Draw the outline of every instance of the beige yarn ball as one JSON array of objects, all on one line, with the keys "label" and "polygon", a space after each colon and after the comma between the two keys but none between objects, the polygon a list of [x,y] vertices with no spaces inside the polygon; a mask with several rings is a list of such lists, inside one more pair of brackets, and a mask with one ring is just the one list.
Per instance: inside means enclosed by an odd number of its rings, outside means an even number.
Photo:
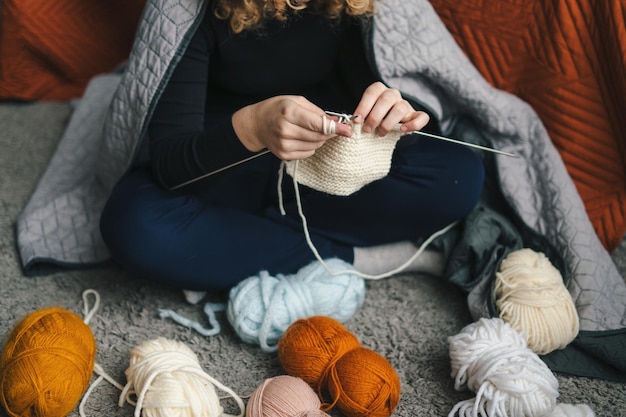
[{"label": "beige yarn ball", "polygon": [[538,354],[546,354],[565,347],[577,336],[579,329],[579,318],[572,298],[564,284],[562,276],[544,254],[526,248],[512,252],[502,261],[495,280],[494,295],[500,318],[525,335],[529,348]]},{"label": "beige yarn ball", "polygon": [[392,155],[397,142],[404,133],[398,130],[392,130],[386,135],[381,137],[373,133],[364,133],[361,129],[363,124],[352,124],[353,133],[351,137],[336,136],[330,139],[310,157],[302,160],[294,161],[285,161],[286,172],[291,176],[297,175],[296,180],[301,184],[332,195],[347,196],[357,191],[367,184],[384,177],[389,173]]}]

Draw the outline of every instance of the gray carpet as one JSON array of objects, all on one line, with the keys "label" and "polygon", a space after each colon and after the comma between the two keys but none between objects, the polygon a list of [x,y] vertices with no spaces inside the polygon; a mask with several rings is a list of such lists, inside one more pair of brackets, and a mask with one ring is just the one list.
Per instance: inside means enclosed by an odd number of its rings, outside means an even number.
[{"label": "gray carpet", "polygon": [[[198,354],[204,370],[240,395],[250,394],[264,379],[284,373],[275,355],[263,353],[257,346],[245,344],[231,330],[224,315],[217,315],[223,329],[220,335],[206,338],[173,322],[159,318],[157,308],[169,308],[196,320],[206,321],[200,307],[186,303],[180,291],[133,279],[114,265],[86,270],[66,271],[34,278],[23,276],[15,248],[14,221],[28,199],[53,152],[71,112],[70,104],[64,103],[5,104],[0,104],[0,338],[3,344],[13,326],[25,315],[41,308],[57,305],[82,314],[81,292],[90,288],[98,290],[103,304],[91,323],[98,346],[96,361],[117,381],[125,383],[124,371],[128,364],[130,349],[143,341],[161,336],[184,342]],[[450,374],[447,337],[458,333],[470,320],[463,292],[442,280],[430,276],[404,275],[368,283],[365,304],[346,325],[364,345],[386,357],[398,372],[402,385],[401,399],[394,416],[446,416],[457,402],[475,396],[470,391],[456,392]],[[626,384],[562,375],[558,376],[561,403],[585,403],[591,406],[598,416],[626,416]],[[88,416],[133,416],[132,406],[117,407],[119,390],[106,382],[97,387],[85,407]],[[615,261],[622,272],[626,271],[626,244],[622,245],[614,254]],[[227,409],[233,404],[225,402]],[[71,415],[79,415],[76,409]]]}]

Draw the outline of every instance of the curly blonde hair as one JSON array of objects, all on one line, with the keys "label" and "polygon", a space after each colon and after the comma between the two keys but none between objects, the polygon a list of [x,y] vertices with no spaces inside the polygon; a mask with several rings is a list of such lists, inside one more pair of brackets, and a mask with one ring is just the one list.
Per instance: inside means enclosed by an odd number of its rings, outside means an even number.
[{"label": "curly blonde hair", "polygon": [[296,0],[216,0],[215,14],[217,18],[229,21],[231,29],[235,33],[260,26],[263,21],[271,18],[284,21],[289,11],[306,9],[315,1],[315,7],[330,19],[339,19],[342,13],[354,16],[363,16],[372,15],[374,8],[374,0],[312,0],[308,2],[300,3]]}]

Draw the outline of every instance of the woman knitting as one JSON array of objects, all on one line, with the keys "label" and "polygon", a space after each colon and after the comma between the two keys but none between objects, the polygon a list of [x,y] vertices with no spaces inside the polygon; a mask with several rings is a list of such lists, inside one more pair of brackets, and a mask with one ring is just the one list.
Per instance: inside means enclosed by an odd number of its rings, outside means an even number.
[{"label": "woman knitting", "polygon": [[[202,11],[179,49],[179,60],[162,80],[147,125],[146,136],[135,153],[131,168],[114,187],[101,216],[101,233],[114,259],[136,276],[186,289],[218,291],[227,289],[264,269],[270,273],[293,274],[316,259],[304,238],[294,192],[287,182],[281,189],[286,215],[279,211],[277,183],[281,160],[305,160],[336,135],[351,137],[352,125],[324,115],[326,110],[354,114],[352,121],[361,125],[362,131],[384,136],[400,123],[404,133],[423,129],[437,133],[438,126],[418,100],[386,86],[381,80],[371,50],[370,27],[377,14],[375,0],[205,0]],[[484,174],[480,159],[466,147],[408,134],[397,141],[388,175],[347,196],[336,196],[301,186],[301,204],[306,211],[310,236],[322,258],[337,257],[353,265],[358,248],[408,240],[419,240],[466,215],[478,201]]]}]

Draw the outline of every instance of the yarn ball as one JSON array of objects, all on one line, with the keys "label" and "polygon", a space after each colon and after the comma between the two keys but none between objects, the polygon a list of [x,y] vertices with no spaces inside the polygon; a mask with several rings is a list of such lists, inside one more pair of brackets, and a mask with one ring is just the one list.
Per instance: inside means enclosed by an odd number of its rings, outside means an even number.
[{"label": "yarn ball", "polygon": [[51,417],[62,417],[68,415],[74,408],[87,388],[93,371],[96,351],[96,343],[92,331],[79,316],[67,310],[55,307],[36,311],[23,318],[11,332],[4,347],[0,361],[0,381],[1,401],[9,416],[14,417],[40,416]]},{"label": "yarn ball", "polygon": [[360,347],[347,352],[337,360],[336,364],[331,369],[327,381],[327,387],[330,397],[334,399],[342,413],[348,417],[375,416],[385,417],[391,415],[399,401],[400,393],[400,381],[398,375],[388,361],[376,352],[365,347]]},{"label": "yarn ball", "polygon": [[529,348],[523,336],[500,318],[482,318],[466,327],[458,334],[448,338],[452,372],[451,376],[455,381],[455,388],[459,391],[468,388],[478,394],[475,398],[458,402],[448,416],[480,417],[535,417],[546,416],[554,409],[558,395],[558,381],[544,362]]},{"label": "yarn ball", "polygon": [[243,416],[245,407],[242,400],[232,391],[204,372],[195,353],[184,343],[160,337],[141,343],[130,350],[129,366],[125,372],[128,381],[120,396],[120,407],[126,401],[132,404],[131,395],[137,395],[135,417],[142,415],[146,417],[197,416],[220,417],[224,412],[215,386],[230,394],[236,400],[241,412],[238,416]]},{"label": "yarn ball", "polygon": [[334,195],[347,196],[357,191],[367,184],[384,177],[389,173],[392,155],[398,141],[404,133],[398,130],[393,130],[384,136],[380,137],[375,132],[369,133],[362,132],[362,124],[352,124],[352,134],[350,138],[339,136],[331,138],[311,156],[303,160],[285,161],[286,171],[300,183],[314,189]]},{"label": "yarn ball", "polygon": [[321,401],[313,389],[305,382],[300,378],[295,377],[288,375],[282,375],[267,379],[260,384],[253,393],[248,401],[246,409],[246,417],[326,417],[329,415],[321,410]]},{"label": "yarn ball", "polygon": [[[263,351],[271,352],[276,351],[278,341],[288,327],[298,319],[316,315],[328,316],[342,322],[347,321],[361,306],[365,297],[365,282],[363,278],[351,273],[332,275],[320,262],[313,262],[299,270],[296,274],[287,276],[280,274],[272,276],[263,270],[258,276],[249,277],[230,290],[227,311],[227,318],[235,331],[244,342],[260,345]],[[325,260],[327,265],[332,271],[350,271],[354,268],[346,262],[337,258]]]},{"label": "yarn ball", "polygon": [[350,332],[338,321],[326,316],[313,316],[308,318],[295,321],[287,330],[278,343],[278,355],[280,363],[287,373],[301,378],[312,387],[317,388],[321,383],[329,365],[336,363],[339,358],[347,352],[360,347],[360,343],[356,336]]},{"label": "yarn ball", "polygon": [[509,253],[501,263],[495,279],[494,294],[500,318],[525,335],[528,347],[538,354],[546,354],[565,347],[577,336],[579,329],[579,318],[573,301],[570,294],[565,286],[561,275],[544,254],[527,248]]},{"label": "yarn ball", "polygon": [[372,350],[361,346],[357,338],[340,323],[332,318],[323,316],[315,316],[298,320],[289,327],[278,343],[278,354],[281,364],[288,374],[301,378],[317,391],[321,399],[327,394],[331,401],[321,406],[325,412],[336,405],[343,414],[349,417],[389,417],[399,402],[400,382],[398,375],[386,359]]}]

